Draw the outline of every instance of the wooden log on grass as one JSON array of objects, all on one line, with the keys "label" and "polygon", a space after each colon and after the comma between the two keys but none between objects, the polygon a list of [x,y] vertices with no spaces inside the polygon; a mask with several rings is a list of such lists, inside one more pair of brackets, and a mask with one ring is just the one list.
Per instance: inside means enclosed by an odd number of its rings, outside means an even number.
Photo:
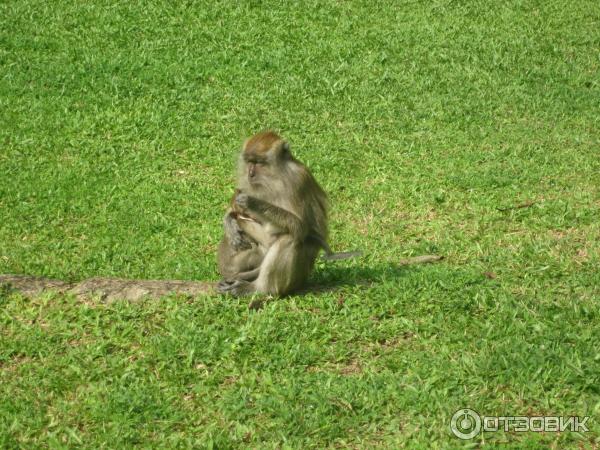
[{"label": "wooden log on grass", "polygon": [[0,286],[5,286],[5,289],[17,291],[28,297],[35,297],[40,295],[45,291],[53,291],[63,294],[72,294],[79,298],[92,298],[96,297],[104,301],[110,301],[121,299],[136,301],[145,298],[159,298],[170,294],[194,296],[213,292],[215,283],[206,282],[175,280],[138,280],[114,278],[90,278],[77,283],[70,283],[49,278],[24,275],[0,275]]},{"label": "wooden log on grass", "polygon": [[[90,298],[98,298],[103,301],[112,301],[118,299],[136,301],[145,298],[154,299],[173,294],[178,295],[195,296],[205,294],[215,294],[216,283],[212,282],[176,280],[142,280],[98,277],[72,283],[49,278],[25,275],[0,275],[0,290],[14,290],[28,297],[36,297],[47,291],[54,291],[61,294],[71,294],[81,299]],[[398,264],[402,266],[435,262],[444,258],[436,255],[423,255],[409,258],[401,259]],[[299,291],[301,292],[320,291],[319,287],[310,286]]]}]

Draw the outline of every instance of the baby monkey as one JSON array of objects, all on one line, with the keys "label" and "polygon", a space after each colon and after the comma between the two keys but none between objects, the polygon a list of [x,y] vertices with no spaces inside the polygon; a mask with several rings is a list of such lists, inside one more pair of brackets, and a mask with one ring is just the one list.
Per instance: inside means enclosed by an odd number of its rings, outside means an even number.
[{"label": "baby monkey", "polygon": [[[224,220],[224,235],[219,245],[218,252],[218,259],[219,271],[224,280],[228,280],[230,284],[237,279],[252,281],[257,278],[260,264],[261,264],[265,253],[265,248],[252,238],[242,229],[241,224],[247,229],[251,227],[256,227],[256,233],[260,230],[259,224],[248,216],[244,215],[240,209],[236,206],[235,200],[240,191],[236,189],[235,193],[230,202],[230,208],[226,214]],[[253,222],[246,224],[244,222]]]},{"label": "baby monkey", "polygon": [[219,246],[218,259],[220,273],[223,278],[217,288],[219,292],[240,295],[259,293],[283,295],[301,287],[310,275],[320,250],[325,249],[325,259],[342,259],[358,256],[360,252],[333,253],[327,243],[328,234],[327,213],[328,205],[327,196],[306,167],[291,154],[289,144],[271,130],[254,135],[245,142],[239,159],[237,188],[224,219],[224,236]]}]

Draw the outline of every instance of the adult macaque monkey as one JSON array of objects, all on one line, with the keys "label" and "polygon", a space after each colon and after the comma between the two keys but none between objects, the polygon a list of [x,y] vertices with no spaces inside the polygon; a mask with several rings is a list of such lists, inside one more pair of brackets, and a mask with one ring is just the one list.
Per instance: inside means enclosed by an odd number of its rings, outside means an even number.
[{"label": "adult macaque monkey", "polygon": [[223,278],[217,288],[219,292],[241,295],[257,292],[269,294],[282,295],[300,287],[308,278],[321,248],[325,250],[327,259],[341,259],[357,256],[361,252],[332,253],[327,243],[328,232],[327,219],[327,196],[304,165],[292,156],[288,143],[270,130],[255,135],[244,143],[238,166],[238,187],[232,201],[232,205],[224,220],[224,236],[219,248],[218,256],[220,272]]}]

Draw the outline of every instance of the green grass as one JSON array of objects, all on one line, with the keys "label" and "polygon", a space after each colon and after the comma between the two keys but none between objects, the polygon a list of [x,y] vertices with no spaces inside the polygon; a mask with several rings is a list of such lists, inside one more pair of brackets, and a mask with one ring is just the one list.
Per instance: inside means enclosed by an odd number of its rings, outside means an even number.
[{"label": "green grass", "polygon": [[[23,0],[0,4],[0,273],[21,273],[77,280],[93,276],[218,280],[214,254],[221,234],[221,218],[233,190],[235,154],[245,136],[265,128],[279,129],[331,196],[332,247],[338,250],[363,248],[365,258],[318,266],[312,282],[338,285],[337,290],[270,301],[261,311],[248,310],[248,301],[225,297],[171,298],[137,304],[85,302],[50,293],[34,300],[0,292],[0,447],[101,448],[145,447],[282,448],[455,448],[498,444],[503,448],[598,448],[600,424],[600,4],[594,0],[383,2],[47,2]],[[472,441],[459,441],[448,430],[452,413],[465,406],[487,415],[590,415],[589,433],[485,433]],[[439,264],[396,268],[399,258],[427,253],[445,255]],[[531,207],[499,211],[530,201]]]}]

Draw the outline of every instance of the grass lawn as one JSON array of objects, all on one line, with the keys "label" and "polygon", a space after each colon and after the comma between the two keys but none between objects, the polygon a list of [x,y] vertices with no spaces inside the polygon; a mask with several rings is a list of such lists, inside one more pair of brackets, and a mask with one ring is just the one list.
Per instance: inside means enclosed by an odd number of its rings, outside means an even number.
[{"label": "grass lawn", "polygon": [[[335,289],[268,301],[261,311],[248,310],[249,300],[219,296],[166,298],[142,303],[81,301],[51,292],[33,300],[4,290],[0,293],[0,448],[316,448],[452,448],[497,446],[508,449],[600,447],[600,4],[597,0],[352,1],[132,2],[19,0],[0,4],[0,273],[19,273],[75,280],[96,276],[160,279],[217,280],[215,253],[221,234],[221,219],[233,190],[235,157],[244,137],[267,127],[282,132],[331,197],[331,246],[336,250],[363,249],[366,257],[318,265],[311,283],[333,285]],[[486,432],[464,442],[449,431],[453,412],[468,407],[486,416],[589,416],[587,432]],[[399,258],[432,253],[446,256],[437,264],[397,267]]]}]

